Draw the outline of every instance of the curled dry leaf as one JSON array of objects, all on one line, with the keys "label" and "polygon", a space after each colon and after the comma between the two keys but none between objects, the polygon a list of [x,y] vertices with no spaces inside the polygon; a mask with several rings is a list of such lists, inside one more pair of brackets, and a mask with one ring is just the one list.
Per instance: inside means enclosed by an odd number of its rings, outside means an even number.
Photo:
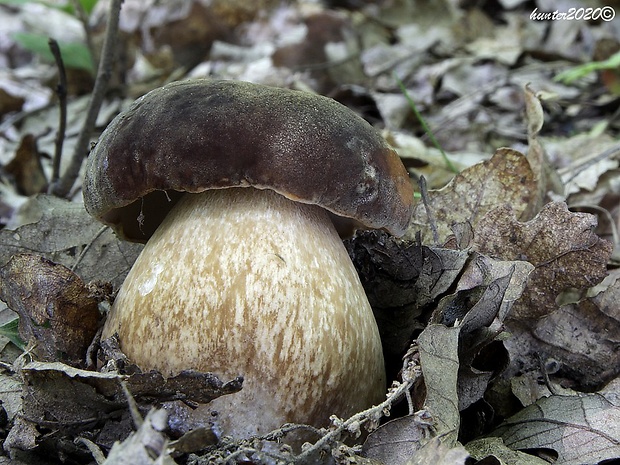
[{"label": "curled dry leaf", "polygon": [[468,252],[456,250],[421,246],[409,241],[398,240],[384,232],[378,231],[357,232],[355,237],[344,242],[354,263],[377,320],[381,334],[385,354],[395,354],[399,359],[410,345],[414,332],[423,328],[420,317],[425,309],[443,295],[459,276],[468,258]]},{"label": "curled dry leaf", "polygon": [[35,138],[32,134],[27,134],[22,137],[20,145],[17,150],[14,158],[5,166],[5,171],[14,177],[17,189],[20,194],[29,196],[37,194],[43,191],[47,186],[47,180],[41,162],[41,154],[37,148],[37,143]]},{"label": "curled dry leaf", "polygon": [[543,126],[544,120],[544,113],[541,102],[538,96],[527,84],[524,89],[525,113],[528,136],[528,147],[527,158],[534,173],[537,187],[537,193],[527,212],[521,219],[530,219],[539,211],[544,202],[548,192],[552,191],[560,194],[564,194],[564,186],[558,174],[552,166],[545,149],[538,139],[538,135]]},{"label": "curled dry leaf", "polygon": [[542,399],[508,419],[493,432],[493,436],[500,436],[507,446],[515,450],[552,449],[558,454],[556,463],[564,465],[580,465],[586,463],[600,463],[605,460],[620,457],[620,407],[614,405],[598,394],[592,394],[581,396],[553,396]]},{"label": "curled dry leaf", "polygon": [[524,290],[526,281],[533,267],[527,263],[496,260],[485,256],[476,254],[465,269],[457,284],[457,292],[444,298],[435,310],[431,319],[434,323],[441,323],[449,326],[458,325],[464,334],[469,334],[482,328],[490,326],[494,319],[500,315],[500,321],[504,320],[515,300],[519,298]]},{"label": "curled dry leaf", "polygon": [[4,267],[0,268],[0,298],[14,311],[20,315],[19,330],[22,339],[34,345],[33,351],[37,358],[44,361],[56,361],[60,360],[75,366],[84,365],[87,349],[97,332],[100,318],[97,299],[91,294],[90,290],[79,277],[65,267],[54,263],[37,255],[16,254]]},{"label": "curled dry leaf", "polygon": [[[507,366],[507,353],[500,342],[493,343],[501,329],[501,325],[513,304],[521,295],[533,266],[525,262],[502,261],[475,254],[468,264],[458,282],[456,292],[446,296],[442,299],[431,317],[431,322],[457,327],[460,331],[458,393],[459,410],[461,411],[483,398],[490,381]],[[477,364],[477,358],[485,361]]]},{"label": "curled dry leaf", "polygon": [[[110,448],[115,441],[124,440],[131,432],[131,417],[127,408],[127,400],[120,381],[126,382],[127,388],[142,408],[147,410],[154,404],[178,400],[190,403],[206,403],[222,395],[239,392],[243,379],[237,378],[225,384],[212,374],[187,371],[167,379],[157,372],[139,373],[127,376],[114,373],[101,373],[74,368],[61,363],[32,362],[22,368],[23,386],[23,406],[19,416],[28,424],[37,426],[33,429],[24,426],[22,436],[16,433],[6,445],[8,449],[31,449],[44,442],[57,445],[62,438],[73,439],[84,431],[88,431],[92,441],[101,447]],[[41,430],[48,433],[39,438]],[[70,453],[71,449],[60,452]]]},{"label": "curled dry leaf", "polygon": [[167,447],[168,439],[165,433],[167,426],[167,414],[165,410],[161,409],[152,409],[147,415],[137,431],[133,433],[121,443],[118,442],[114,444],[107,458],[103,465],[172,465],[176,463],[172,458],[167,451]]},{"label": "curled dry leaf", "polygon": [[[511,205],[518,217],[528,209],[528,205],[533,201],[536,191],[535,175],[524,155],[517,151],[505,147],[497,150],[491,159],[468,168],[458,175],[446,187],[428,193],[431,214],[436,224],[440,243],[444,243],[452,233],[452,225],[456,223],[468,223],[475,225],[490,211],[501,205]],[[433,239],[426,208],[422,202],[418,202],[414,209],[411,222],[406,237],[413,240],[419,230],[421,233],[423,243],[431,243]]]},{"label": "curled dry leaf", "polygon": [[454,250],[421,246],[414,242],[397,239],[382,231],[360,231],[350,240],[345,241],[349,253],[363,279],[366,292],[373,308],[384,308],[399,307],[414,303],[417,307],[421,308],[433,302],[451,286],[461,272],[468,256],[467,252]]}]

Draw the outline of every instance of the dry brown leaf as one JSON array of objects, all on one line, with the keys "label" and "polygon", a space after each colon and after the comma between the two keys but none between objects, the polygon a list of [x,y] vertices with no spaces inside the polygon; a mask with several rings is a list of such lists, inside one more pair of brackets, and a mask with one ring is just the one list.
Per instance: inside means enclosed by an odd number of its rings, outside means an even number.
[{"label": "dry brown leaf", "polygon": [[13,159],[6,165],[5,170],[14,177],[17,189],[20,194],[28,196],[39,193],[46,189],[47,185],[47,180],[41,162],[41,154],[37,148],[37,143],[35,137],[31,134],[26,134],[23,137]]},{"label": "dry brown leaf", "polygon": [[487,214],[475,228],[475,248],[482,253],[508,260],[521,260],[530,262],[535,268],[529,278],[527,290],[513,307],[510,319],[540,318],[556,308],[555,298],[566,288],[586,289],[600,282],[606,276],[606,265],[611,254],[612,247],[610,243],[602,240],[593,232],[596,225],[596,218],[588,214],[570,212],[563,202],[546,204],[534,219],[524,223],[518,221],[515,214],[509,206],[500,207]]},{"label": "dry brown leaf", "polygon": [[355,237],[344,242],[356,267],[378,323],[385,352],[389,357],[393,355],[399,359],[410,345],[414,331],[423,329],[423,324],[418,319],[426,307],[436,301],[452,286],[464,267],[469,255],[466,251],[421,246],[411,242],[398,240],[384,232],[375,231],[357,232]]},{"label": "dry brown leaf", "polygon": [[64,266],[56,264],[37,255],[17,254],[4,267],[0,268],[0,299],[7,303],[8,307],[20,315],[19,328],[21,339],[35,345],[32,350],[39,360],[48,361],[63,361],[75,366],[85,365],[86,352],[98,329],[100,317],[98,306],[99,300],[92,295],[91,291],[80,278]]},{"label": "dry brown leaf", "polygon": [[[501,205],[512,205],[518,217],[527,210],[534,197],[536,190],[535,176],[525,156],[519,152],[508,148],[503,148],[497,150],[491,159],[466,169],[441,190],[429,191],[429,202],[432,216],[437,226],[440,243],[444,243],[452,233],[451,226],[456,223],[469,223],[474,226],[490,211]],[[425,206],[420,200],[415,207],[406,237],[414,240],[417,232],[421,230],[423,243],[432,243],[433,239]]]},{"label": "dry brown leaf", "polygon": [[527,277],[534,267],[526,262],[506,262],[479,255],[475,255],[463,272],[458,283],[456,292],[443,298],[431,318],[431,322],[439,322],[451,326],[457,326],[460,332],[458,391],[458,403],[460,412],[483,398],[490,381],[508,366],[508,354],[501,342],[495,341],[504,319],[525,288]]},{"label": "dry brown leaf", "polygon": [[[62,363],[32,362],[21,368],[23,396],[22,409],[16,417],[23,419],[23,424],[5,444],[5,449],[29,450],[41,445],[50,445],[56,450],[62,443],[71,450],[71,440],[83,432],[88,432],[89,436],[98,446],[109,448],[116,441],[125,439],[132,431],[131,417],[127,408],[127,399],[120,382],[125,382],[128,389],[139,405],[149,409],[153,404],[182,400],[189,404],[206,403],[219,396],[237,392],[241,389],[242,377],[224,383],[211,373],[201,373],[193,371],[184,371],[169,379],[156,372],[138,373],[127,375],[89,371],[68,366]],[[183,419],[175,418],[171,422],[182,423]],[[39,430],[48,430],[48,434],[40,435]],[[67,450],[59,450],[61,455]]]},{"label": "dry brown leaf", "polygon": [[579,389],[589,391],[597,390],[620,374],[620,305],[620,279],[618,279],[604,291],[594,297],[585,299],[577,303],[566,305],[544,317],[533,326],[532,333],[538,340],[535,345],[541,354],[548,358],[551,357],[562,364],[555,375],[568,378],[575,381]]}]

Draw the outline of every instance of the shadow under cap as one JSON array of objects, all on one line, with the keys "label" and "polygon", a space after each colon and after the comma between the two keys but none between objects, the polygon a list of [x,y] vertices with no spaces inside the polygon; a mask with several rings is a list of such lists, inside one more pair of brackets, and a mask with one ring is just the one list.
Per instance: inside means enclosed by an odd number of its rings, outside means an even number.
[{"label": "shadow under cap", "polygon": [[134,102],[129,109],[117,116],[104,131],[88,159],[84,184],[84,205],[90,214],[114,228],[123,238],[145,243],[183,192],[196,193],[211,189],[250,187],[273,190],[294,201],[321,206],[337,216],[351,219],[368,228],[384,229],[395,235],[404,234],[411,215],[413,191],[407,172],[397,155],[373,127],[346,107],[329,98],[309,93],[235,81],[189,80],[170,84],[152,91]]}]

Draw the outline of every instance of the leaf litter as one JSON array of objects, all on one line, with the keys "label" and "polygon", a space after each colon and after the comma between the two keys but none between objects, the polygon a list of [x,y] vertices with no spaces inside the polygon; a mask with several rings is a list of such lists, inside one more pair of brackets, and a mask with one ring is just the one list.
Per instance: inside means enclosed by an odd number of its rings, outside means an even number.
[{"label": "leaf litter", "polygon": [[[479,463],[598,463],[619,458],[618,374],[620,209],[618,121],[611,110],[618,100],[613,69],[586,74],[570,83],[552,77],[576,62],[605,61],[620,47],[607,22],[535,21],[523,2],[502,2],[499,10],[444,1],[424,6],[406,2],[253,2],[171,2],[146,9],[137,1],[125,0],[121,16],[122,49],[130,52],[114,85],[125,90],[107,97],[97,125],[99,131],[124,105],[151,89],[184,76],[232,78],[313,91],[332,96],[373,122],[401,155],[413,178],[425,177],[429,187],[417,201],[408,235],[399,240],[380,232],[359,232],[345,243],[378,319],[391,387],[383,404],[348,419],[335,418],[317,431],[317,440],[303,452],[293,452],[277,444],[286,438],[287,427],[252,441],[220,439],[207,427],[184,434],[176,419],[160,407],[176,402],[199,404],[241,388],[241,380],[220,380],[207,373],[189,373],[168,381],[158,373],[143,373],[124,356],[113,339],[92,345],[94,332],[141,247],[121,242],[87,215],[80,202],[78,178],[71,202],[47,194],[57,119],[48,79],[56,73],[52,64],[22,48],[2,49],[2,59],[21,66],[7,66],[0,79],[2,194],[0,198],[0,295],[9,308],[0,309],[1,322],[19,320],[23,353],[1,335],[0,430],[4,451],[0,463],[88,463],[108,457],[107,463],[311,463],[319,457],[339,463],[462,464],[468,456]],[[1,10],[2,31],[31,32],[34,9],[45,16],[52,6],[34,1]],[[85,106],[79,95],[92,80],[72,70],[69,85],[72,120],[65,138],[69,149],[75,144]],[[79,20],[55,9],[47,33],[63,43],[84,41]],[[459,173],[453,175],[439,151],[428,143],[394,77],[403,83]],[[100,0],[91,13],[92,36],[102,40],[108,3]],[[83,314],[91,314],[91,325],[82,324]]]}]

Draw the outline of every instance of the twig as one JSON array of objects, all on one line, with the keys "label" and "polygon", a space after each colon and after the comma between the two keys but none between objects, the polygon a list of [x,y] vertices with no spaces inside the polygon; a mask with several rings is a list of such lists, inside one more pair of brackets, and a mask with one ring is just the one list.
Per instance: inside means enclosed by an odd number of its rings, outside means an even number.
[{"label": "twig", "polygon": [[93,90],[87,111],[86,119],[78,137],[77,143],[68,167],[62,177],[52,187],[52,193],[60,197],[66,197],[69,193],[79,175],[80,169],[84,159],[87,154],[91,135],[111,76],[116,49],[120,11],[123,0],[111,0],[108,16],[108,21],[101,58]]},{"label": "twig", "polygon": [[135,400],[133,396],[129,390],[125,381],[120,381],[120,384],[127,401],[129,410],[136,430],[138,430],[142,425],[144,421],[139,411],[138,405]]},{"label": "twig", "polygon": [[96,74],[98,61],[97,58],[97,53],[93,43],[92,32],[89,22],[88,16],[82,5],[82,3],[78,0],[73,0],[72,3],[77,16],[81,23],[85,34],[87,46],[90,52],[93,68]]},{"label": "twig", "polygon": [[[308,425],[292,424],[285,424],[280,428],[264,436],[253,438],[260,441],[279,442],[282,437],[294,430],[304,429],[321,437],[315,443],[308,446],[298,455],[291,455],[290,451],[286,453],[276,452],[251,445],[246,446],[235,441],[221,446],[205,458],[211,463],[220,460],[226,463],[234,463],[233,460],[243,457],[256,457],[260,460],[266,457],[279,463],[294,464],[307,464],[313,456],[339,440],[340,436],[347,431],[350,435],[358,430],[364,424],[370,422],[377,422],[383,416],[388,416],[391,408],[396,402],[405,397],[422,375],[419,363],[419,353],[416,343],[412,345],[403,359],[402,382],[393,382],[385,401],[362,412],[356,414],[345,421],[332,416],[332,430],[320,429]],[[227,449],[230,445],[237,450]],[[229,455],[222,455],[228,451]]]},{"label": "twig", "polygon": [[79,265],[86,254],[92,246],[95,241],[110,227],[104,226],[99,229],[91,241],[86,245],[77,258],[75,262],[71,267],[71,271],[75,272],[75,271]]},{"label": "twig", "polygon": [[59,80],[56,91],[59,101],[59,125],[55,140],[55,152],[53,158],[53,167],[52,176],[50,184],[50,188],[59,180],[60,167],[63,145],[65,137],[67,114],[67,82],[66,71],[58,43],[55,39],[50,38],[48,42],[51,51],[54,57],[58,70],[59,76]]},{"label": "twig", "polygon": [[77,444],[82,444],[87,447],[93,457],[98,465],[103,465],[106,459],[104,455],[100,448],[96,444],[90,440],[86,438],[82,437],[78,437],[74,442]]},{"label": "twig", "polygon": [[364,411],[359,412],[340,424],[333,430],[329,432],[302,453],[295,458],[295,463],[302,463],[312,455],[320,450],[340,436],[343,432],[348,430],[356,424],[362,424],[375,417],[383,416],[391,407],[394,403],[407,394],[412,388],[421,375],[421,371],[412,356],[416,351],[410,350],[404,361],[402,374],[403,380],[388,396],[385,401]]},{"label": "twig", "polygon": [[428,195],[428,190],[425,177],[420,175],[418,182],[420,188],[422,200],[427,214],[429,226],[430,226],[433,236],[433,240],[435,245],[439,245],[439,235],[430,204],[430,201]]}]

